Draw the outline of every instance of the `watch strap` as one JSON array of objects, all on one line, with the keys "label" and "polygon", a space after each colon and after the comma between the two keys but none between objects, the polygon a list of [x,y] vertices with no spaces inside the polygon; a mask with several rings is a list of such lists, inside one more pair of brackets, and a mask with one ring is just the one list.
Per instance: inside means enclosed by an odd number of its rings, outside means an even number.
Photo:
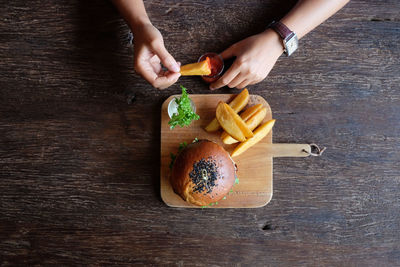
[{"label": "watch strap", "polygon": [[281,38],[285,40],[287,37],[293,34],[293,30],[292,32],[286,25],[279,21],[275,22],[273,22],[270,27],[279,34]]}]

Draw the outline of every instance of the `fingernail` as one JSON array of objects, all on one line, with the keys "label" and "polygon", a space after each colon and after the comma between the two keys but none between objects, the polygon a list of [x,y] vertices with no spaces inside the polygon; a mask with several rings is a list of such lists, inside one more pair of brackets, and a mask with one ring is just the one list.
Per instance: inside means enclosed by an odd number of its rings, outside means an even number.
[{"label": "fingernail", "polygon": [[217,89],[211,86],[209,86],[210,91],[211,90],[214,90]]},{"label": "fingernail", "polygon": [[172,63],[172,70],[175,72],[180,72],[180,68],[178,64],[176,63]]},{"label": "fingernail", "polygon": [[180,67],[176,65],[173,67],[173,70],[178,73],[180,72]]}]

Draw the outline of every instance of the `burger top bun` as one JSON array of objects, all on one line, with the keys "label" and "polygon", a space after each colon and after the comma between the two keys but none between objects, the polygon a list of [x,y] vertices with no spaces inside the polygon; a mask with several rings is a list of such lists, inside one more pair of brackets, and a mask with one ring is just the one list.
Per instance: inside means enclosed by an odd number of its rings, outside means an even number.
[{"label": "burger top bun", "polygon": [[221,200],[230,190],[235,183],[236,173],[236,167],[228,153],[220,145],[208,140],[201,140],[197,142],[189,144],[176,158],[172,169],[171,178],[171,183],[174,190],[179,195],[185,200],[190,203],[201,206],[205,206],[211,203]]}]

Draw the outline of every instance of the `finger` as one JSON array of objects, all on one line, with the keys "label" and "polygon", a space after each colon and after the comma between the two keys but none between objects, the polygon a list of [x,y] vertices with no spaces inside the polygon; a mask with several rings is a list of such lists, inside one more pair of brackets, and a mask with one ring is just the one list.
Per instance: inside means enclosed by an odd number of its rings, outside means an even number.
[{"label": "finger", "polygon": [[247,76],[249,75],[245,75],[241,73],[238,73],[240,74],[236,76],[228,85],[229,88],[233,88],[240,84],[241,83],[246,79],[248,78]]},{"label": "finger", "polygon": [[220,54],[223,59],[228,59],[234,56],[235,56],[234,51],[234,45],[231,46],[225,50]]},{"label": "finger", "polygon": [[163,89],[168,87],[177,81],[180,76],[180,73],[178,73],[167,71],[168,72],[161,71],[158,73],[154,72],[153,66],[150,64],[144,64],[144,63],[139,65],[137,69],[137,73],[141,75],[144,79],[154,87],[157,88]]},{"label": "finger", "polygon": [[162,71],[162,66],[161,66],[159,57],[156,55],[155,55],[150,59],[150,63],[152,67],[154,72],[159,76],[161,71]]},{"label": "finger", "polygon": [[170,72],[165,75],[166,76],[161,76],[157,77],[154,83],[154,87],[155,87],[159,89],[164,89],[170,86],[176,82],[179,78],[181,76],[180,73]]},{"label": "finger", "polygon": [[235,64],[233,64],[227,71],[224,75],[215,82],[210,85],[210,89],[213,90],[220,88],[228,84],[238,75],[240,71],[238,67],[237,68]]},{"label": "finger", "polygon": [[169,53],[165,48],[163,44],[161,44],[154,48],[154,53],[157,54],[161,61],[164,66],[169,70],[173,72],[178,72],[180,71],[180,67],[175,60]]},{"label": "finger", "polygon": [[158,76],[154,69],[154,67],[150,64],[145,64],[144,62],[141,64],[136,64],[136,68],[135,69],[137,73],[143,77],[146,81],[154,86],[154,83]]},{"label": "finger", "polygon": [[256,84],[264,80],[265,79],[257,79],[252,81],[248,84],[251,85]]},{"label": "finger", "polygon": [[250,83],[251,82],[247,79],[246,79],[238,85],[236,86],[238,89],[242,89],[249,85]]},{"label": "finger", "polygon": [[159,57],[157,56],[159,55],[154,54],[150,57],[149,62],[151,62],[151,64],[156,64],[160,65],[161,61]]}]

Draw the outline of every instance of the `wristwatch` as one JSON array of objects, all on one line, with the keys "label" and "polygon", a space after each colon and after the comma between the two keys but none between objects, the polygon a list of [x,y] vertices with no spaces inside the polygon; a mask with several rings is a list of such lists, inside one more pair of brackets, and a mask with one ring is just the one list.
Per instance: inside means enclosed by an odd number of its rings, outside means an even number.
[{"label": "wristwatch", "polygon": [[298,47],[298,38],[295,32],[291,31],[286,25],[281,22],[277,21],[277,22],[273,21],[270,25],[269,27],[279,34],[283,41],[284,51],[284,53],[288,56],[290,56]]}]

